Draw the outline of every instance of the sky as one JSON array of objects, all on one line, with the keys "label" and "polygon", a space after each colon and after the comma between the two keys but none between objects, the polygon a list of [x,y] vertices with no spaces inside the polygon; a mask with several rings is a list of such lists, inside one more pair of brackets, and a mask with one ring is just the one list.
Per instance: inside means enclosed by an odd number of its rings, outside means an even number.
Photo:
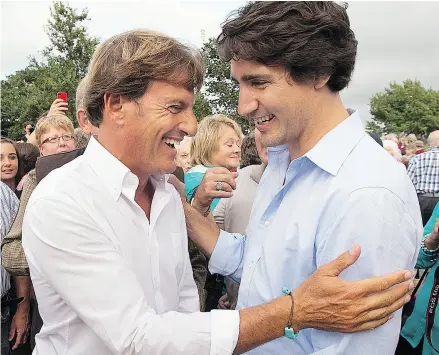
[{"label": "sky", "polygon": [[[358,41],[358,54],[353,78],[349,86],[341,95],[346,106],[358,110],[364,122],[370,119],[369,106],[370,98],[376,93],[382,91],[393,81],[400,83],[407,78],[419,80],[425,87],[439,90],[439,2],[400,2],[350,1],[348,9],[351,25]],[[120,1],[103,1],[89,0],[88,2],[70,1],[70,5],[78,9],[88,7],[91,20],[86,23],[90,34],[105,39],[123,31],[138,28],[146,28],[163,32],[180,40],[200,48],[204,38],[215,37],[220,33],[220,26],[230,12],[243,5],[245,1],[140,1],[136,0]],[[2,79],[27,65],[29,55],[36,55],[49,43],[44,28],[50,15],[50,1],[0,1],[1,19],[1,46],[0,75]]]}]

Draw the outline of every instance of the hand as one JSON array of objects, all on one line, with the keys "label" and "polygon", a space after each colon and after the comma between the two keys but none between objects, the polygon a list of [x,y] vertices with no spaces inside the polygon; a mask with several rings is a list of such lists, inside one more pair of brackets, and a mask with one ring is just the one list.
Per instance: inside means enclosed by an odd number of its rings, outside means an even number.
[{"label": "hand", "polygon": [[439,241],[439,217],[437,220],[436,218],[435,224],[431,233],[430,236],[434,241]]},{"label": "hand", "polygon": [[439,245],[439,217],[436,221],[432,231],[430,234],[430,235],[424,242],[426,247],[431,250],[435,250]]},{"label": "hand", "polygon": [[[230,198],[233,194],[233,190],[236,189],[236,182],[235,180],[238,175],[238,172],[230,172],[228,169],[220,167],[215,167],[207,170],[201,182],[196,191],[194,198],[193,207],[201,212],[209,209],[211,202],[216,198]],[[218,190],[216,185],[218,182],[222,182],[222,190]]]},{"label": "hand", "polygon": [[15,342],[11,350],[17,349],[20,345],[25,343],[27,339],[29,327],[29,308],[22,308],[18,307],[16,312],[12,320],[9,336],[9,341],[11,341],[15,338]]},{"label": "hand", "polygon": [[412,273],[408,271],[400,271],[382,276],[370,278],[364,280],[348,282],[338,277],[341,272],[355,262],[359,258],[361,251],[357,244],[350,251],[343,254],[333,261],[319,268],[293,292],[294,301],[293,320],[293,327],[298,329],[310,328],[347,333],[362,331],[373,329],[385,323],[394,316],[392,314],[410,300],[409,292],[414,288],[413,282],[403,282],[412,279]]},{"label": "hand", "polygon": [[218,300],[218,309],[226,309],[226,310],[230,309],[230,302],[228,300],[228,296],[229,295],[225,294]]},{"label": "hand", "polygon": [[48,115],[60,114],[65,115],[66,115],[66,111],[68,110],[68,104],[61,99],[55,99],[52,104],[48,113]]}]

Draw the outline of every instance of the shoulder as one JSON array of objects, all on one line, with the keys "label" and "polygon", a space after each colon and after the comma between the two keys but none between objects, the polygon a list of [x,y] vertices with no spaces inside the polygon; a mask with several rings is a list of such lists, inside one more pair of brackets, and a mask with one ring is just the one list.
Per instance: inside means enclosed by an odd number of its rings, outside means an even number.
[{"label": "shoulder", "polygon": [[19,201],[17,197],[13,191],[5,184],[2,182],[0,182],[0,194],[1,204],[2,206],[6,206],[10,209],[16,207],[14,206],[18,206]]},{"label": "shoulder", "polygon": [[90,165],[81,157],[79,157],[71,162],[53,170],[39,182],[36,186],[29,202],[34,201],[43,197],[52,198],[59,198],[64,195],[75,196],[85,195],[88,192],[87,187],[93,186],[97,188],[99,183],[96,179],[96,175]]},{"label": "shoulder", "polygon": [[337,176],[347,189],[355,190],[359,189],[368,188],[386,189],[396,195],[403,197],[407,195],[407,190],[411,191],[412,183],[407,174],[405,166],[401,163],[397,161],[372,139],[368,136],[364,136],[352,151],[344,163]]}]

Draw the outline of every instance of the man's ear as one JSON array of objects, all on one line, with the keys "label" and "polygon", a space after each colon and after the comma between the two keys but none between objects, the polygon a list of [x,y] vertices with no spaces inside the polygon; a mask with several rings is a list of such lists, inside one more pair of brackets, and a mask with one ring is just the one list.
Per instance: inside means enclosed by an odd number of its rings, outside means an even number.
[{"label": "man's ear", "polygon": [[325,77],[315,78],[314,83],[314,87],[316,90],[320,90],[322,88],[326,85],[330,78],[330,76],[323,76]]},{"label": "man's ear", "polygon": [[106,111],[108,116],[113,123],[118,126],[124,126],[124,116],[123,103],[123,99],[121,95],[105,94],[104,97],[104,111]]},{"label": "man's ear", "polygon": [[76,114],[77,121],[80,127],[86,134],[90,134],[89,124],[90,124],[87,118],[86,117],[85,110],[83,109],[79,109]]}]

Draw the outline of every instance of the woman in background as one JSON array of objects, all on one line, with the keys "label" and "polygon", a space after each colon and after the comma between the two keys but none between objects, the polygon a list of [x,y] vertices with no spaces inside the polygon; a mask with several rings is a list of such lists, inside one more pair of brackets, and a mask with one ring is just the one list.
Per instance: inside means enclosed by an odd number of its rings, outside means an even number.
[{"label": "woman in background", "polygon": [[[240,165],[241,157],[241,145],[243,137],[242,132],[238,124],[233,120],[221,114],[208,116],[201,120],[198,127],[198,131],[192,141],[191,148],[191,165],[193,166],[185,175],[186,194],[190,203],[197,188],[200,184],[207,170],[213,167],[223,167],[236,172]],[[216,199],[212,201],[211,210],[214,210],[220,199]]]},{"label": "woman in background", "polygon": [[5,184],[19,197],[20,194],[17,191],[17,187],[23,175],[16,144],[11,140],[7,138],[1,137],[0,143],[1,157],[1,181]]},{"label": "woman in background", "polygon": [[[235,172],[239,168],[241,159],[241,144],[243,136],[240,127],[236,122],[224,115],[219,114],[205,117],[199,124],[197,133],[192,140],[191,149],[191,163],[193,167],[185,174],[185,179],[186,193],[188,201],[192,203],[195,197],[196,191],[208,169],[214,167],[223,167]],[[218,302],[221,296],[225,294],[224,279],[222,275],[208,273],[204,288],[207,294],[205,297],[202,290],[200,293],[200,285],[196,285],[199,287],[201,308],[207,311],[217,308]],[[220,199],[216,199],[212,201],[210,208],[213,211],[216,207]]]}]

